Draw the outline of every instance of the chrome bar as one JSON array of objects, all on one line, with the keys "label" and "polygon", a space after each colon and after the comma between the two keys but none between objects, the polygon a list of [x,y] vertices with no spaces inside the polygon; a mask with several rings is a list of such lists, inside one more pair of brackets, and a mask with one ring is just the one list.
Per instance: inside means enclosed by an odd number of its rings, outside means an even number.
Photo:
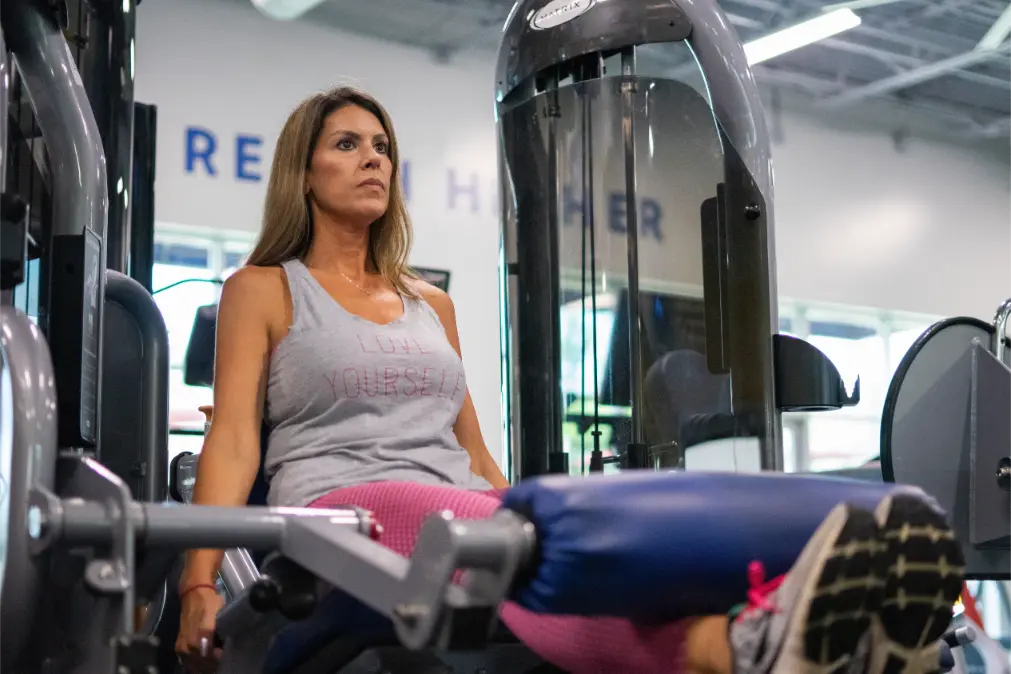
[{"label": "chrome bar", "polygon": [[1007,326],[1011,312],[1011,297],[1002,303],[996,312],[993,323],[994,327],[994,335],[992,339],[991,351],[1000,362],[1005,362]]},{"label": "chrome bar", "polygon": [[628,266],[628,300],[630,363],[631,415],[631,442],[637,445],[645,443],[643,426],[642,365],[639,308],[639,280],[637,202],[637,181],[633,95],[636,91],[635,77],[635,47],[627,47],[621,55],[622,80],[621,84],[622,100],[622,127],[624,150],[627,252]]}]

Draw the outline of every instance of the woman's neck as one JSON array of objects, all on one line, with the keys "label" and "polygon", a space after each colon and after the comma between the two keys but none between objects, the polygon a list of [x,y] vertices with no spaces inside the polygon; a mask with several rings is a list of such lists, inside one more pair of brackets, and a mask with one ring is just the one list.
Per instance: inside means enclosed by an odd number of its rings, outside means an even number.
[{"label": "woman's neck", "polygon": [[318,217],[314,224],[313,241],[305,262],[311,267],[337,272],[357,280],[368,273],[369,229]]}]

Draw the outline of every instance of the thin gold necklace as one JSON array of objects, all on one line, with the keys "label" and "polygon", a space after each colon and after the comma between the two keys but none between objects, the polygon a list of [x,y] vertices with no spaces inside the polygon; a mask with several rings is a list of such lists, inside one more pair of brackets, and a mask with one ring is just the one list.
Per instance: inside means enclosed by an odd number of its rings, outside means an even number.
[{"label": "thin gold necklace", "polygon": [[372,296],[375,292],[368,290],[342,272],[339,272],[345,279],[354,285],[363,293],[368,296]]}]

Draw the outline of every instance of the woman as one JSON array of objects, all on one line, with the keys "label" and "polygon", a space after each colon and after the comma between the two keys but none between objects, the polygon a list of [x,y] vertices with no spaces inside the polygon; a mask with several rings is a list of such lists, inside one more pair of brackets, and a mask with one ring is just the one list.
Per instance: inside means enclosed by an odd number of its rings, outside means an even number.
[{"label": "woman", "polygon": [[[202,452],[194,494],[194,503],[235,506],[245,504],[260,462],[259,431],[264,412],[271,431],[264,469],[270,480],[269,502],[274,505],[322,507],[353,504],[374,512],[384,529],[382,543],[409,556],[424,517],[449,508],[460,517],[487,517],[499,506],[496,490],[509,486],[486,448],[464,377],[453,305],[447,294],[409,275],[406,265],[412,234],[398,178],[399,152],[390,118],[374,99],[353,89],[340,88],[308,98],[291,114],[278,139],[267,191],[262,235],[247,264],[226,281],[219,306],[213,423]],[[503,621],[530,648],[564,669],[579,672],[648,672],[815,671],[818,661],[849,663],[871,624],[888,557],[874,515],[840,505],[823,524],[787,578],[765,584],[757,567],[748,609],[732,624],[727,616],[709,616],[670,625],[636,625],[624,620],[535,615],[509,603],[502,610]],[[221,602],[213,587],[222,552],[198,549],[189,553],[180,586],[182,614],[176,649],[191,670],[213,671],[215,654],[206,651]],[[847,612],[827,626],[814,622],[811,599],[829,567],[856,582],[847,595]],[[839,562],[839,541],[863,541],[866,545]],[[778,609],[768,601],[775,596],[789,600]]]}]

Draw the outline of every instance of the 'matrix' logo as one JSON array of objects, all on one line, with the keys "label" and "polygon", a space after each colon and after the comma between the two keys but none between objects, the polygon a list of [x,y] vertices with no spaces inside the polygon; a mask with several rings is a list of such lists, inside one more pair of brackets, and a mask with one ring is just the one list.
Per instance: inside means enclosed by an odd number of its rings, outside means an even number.
[{"label": "'matrix' logo", "polygon": [[582,15],[595,4],[595,0],[553,0],[536,12],[530,20],[531,29],[540,30],[552,28],[568,22]]}]

